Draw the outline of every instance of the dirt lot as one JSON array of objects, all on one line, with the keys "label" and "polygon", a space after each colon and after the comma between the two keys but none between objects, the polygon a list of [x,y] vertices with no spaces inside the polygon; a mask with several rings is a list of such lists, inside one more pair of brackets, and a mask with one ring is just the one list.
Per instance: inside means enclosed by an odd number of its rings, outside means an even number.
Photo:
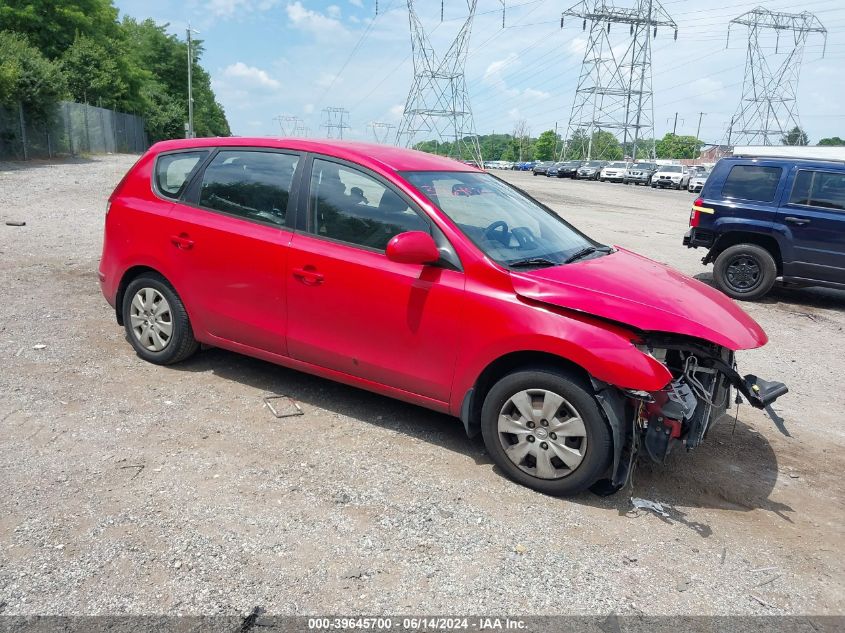
[{"label": "dirt lot", "polygon": [[[589,494],[570,500],[551,499],[509,482],[491,465],[480,441],[467,441],[460,423],[448,417],[220,350],[209,350],[179,366],[162,369],[137,359],[99,292],[96,277],[106,196],[134,159],[117,156],[62,164],[0,165],[0,359],[0,612],[8,614],[245,613],[258,604],[272,613],[365,613],[660,614],[844,614],[843,407],[845,293],[820,290],[779,290],[763,302],[743,306],[765,327],[772,341],[764,349],[739,355],[741,369],[786,382],[792,391],[775,406],[791,436],[785,438],[766,416],[743,405],[736,424],[726,417],[696,454],[673,454],[665,468],[646,464],[637,471],[633,494],[667,504],[670,518],[630,513],[630,492],[603,499]],[[680,246],[692,197],[689,193],[531,177],[521,173],[504,173],[596,238],[637,251],[694,275],[705,272],[698,253]],[[266,393],[287,393],[300,402],[306,415],[277,421],[261,402]],[[26,227],[5,226],[7,220],[25,220]]]}]

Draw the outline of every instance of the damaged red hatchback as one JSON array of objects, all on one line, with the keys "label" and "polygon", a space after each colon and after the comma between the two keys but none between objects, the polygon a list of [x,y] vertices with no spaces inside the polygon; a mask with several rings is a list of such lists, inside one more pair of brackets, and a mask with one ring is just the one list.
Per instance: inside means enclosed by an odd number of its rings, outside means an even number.
[{"label": "damaged red hatchback", "polygon": [[181,362],[204,344],[228,349],[398,398],[461,418],[470,437],[480,432],[493,461],[514,480],[548,494],[569,495],[585,490],[612,491],[624,485],[640,450],[659,462],[675,444],[694,449],[729,403],[731,386],[760,408],[787,391],[784,385],[737,374],[733,352],[763,346],[768,338],[757,324],[722,293],[634,253],[594,241],[524,193],[489,174],[453,160],[392,147],[333,141],[223,138],[172,141],[157,144],[139,160],[110,197],[99,275],[103,292],[139,356],[155,364]]}]

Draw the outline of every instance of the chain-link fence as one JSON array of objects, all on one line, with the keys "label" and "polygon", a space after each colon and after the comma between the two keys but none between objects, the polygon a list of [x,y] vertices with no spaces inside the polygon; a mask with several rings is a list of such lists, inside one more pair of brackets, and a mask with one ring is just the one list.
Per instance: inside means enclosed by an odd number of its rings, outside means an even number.
[{"label": "chain-link fence", "polygon": [[58,155],[70,155],[112,153],[142,153],[148,146],[143,119],[137,116],[88,105],[61,101],[47,120],[37,120],[33,117],[28,117],[26,107],[0,108],[0,160],[26,160],[36,158],[51,158]]}]

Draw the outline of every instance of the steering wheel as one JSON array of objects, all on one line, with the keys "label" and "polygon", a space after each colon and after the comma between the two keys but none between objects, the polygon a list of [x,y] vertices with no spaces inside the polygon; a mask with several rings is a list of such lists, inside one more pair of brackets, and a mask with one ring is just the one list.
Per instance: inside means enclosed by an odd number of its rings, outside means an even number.
[{"label": "steering wheel", "polygon": [[500,220],[492,223],[486,228],[484,234],[487,239],[491,240],[495,240],[507,247],[509,244],[510,234],[508,226],[506,222]]},{"label": "steering wheel", "polygon": [[529,250],[537,247],[537,241],[531,230],[527,227],[516,227],[510,232],[517,241],[520,249],[524,249]]}]

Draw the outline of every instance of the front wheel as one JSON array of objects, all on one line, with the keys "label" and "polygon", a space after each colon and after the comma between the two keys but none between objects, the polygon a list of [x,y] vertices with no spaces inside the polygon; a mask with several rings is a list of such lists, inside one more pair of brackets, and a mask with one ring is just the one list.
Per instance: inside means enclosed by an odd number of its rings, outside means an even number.
[{"label": "front wheel", "polygon": [[726,249],[719,254],[715,261],[714,268],[714,280],[718,288],[733,299],[750,300],[755,300],[765,295],[772,287],[776,279],[777,271],[775,260],[767,250],[757,245],[751,244],[737,244]]},{"label": "front wheel", "polygon": [[512,480],[544,493],[559,496],[570,496],[583,492],[602,477],[610,464],[612,443],[609,430],[593,396],[580,381],[566,373],[549,368],[519,370],[504,377],[492,387],[483,404],[481,426],[485,445],[493,460]]}]

